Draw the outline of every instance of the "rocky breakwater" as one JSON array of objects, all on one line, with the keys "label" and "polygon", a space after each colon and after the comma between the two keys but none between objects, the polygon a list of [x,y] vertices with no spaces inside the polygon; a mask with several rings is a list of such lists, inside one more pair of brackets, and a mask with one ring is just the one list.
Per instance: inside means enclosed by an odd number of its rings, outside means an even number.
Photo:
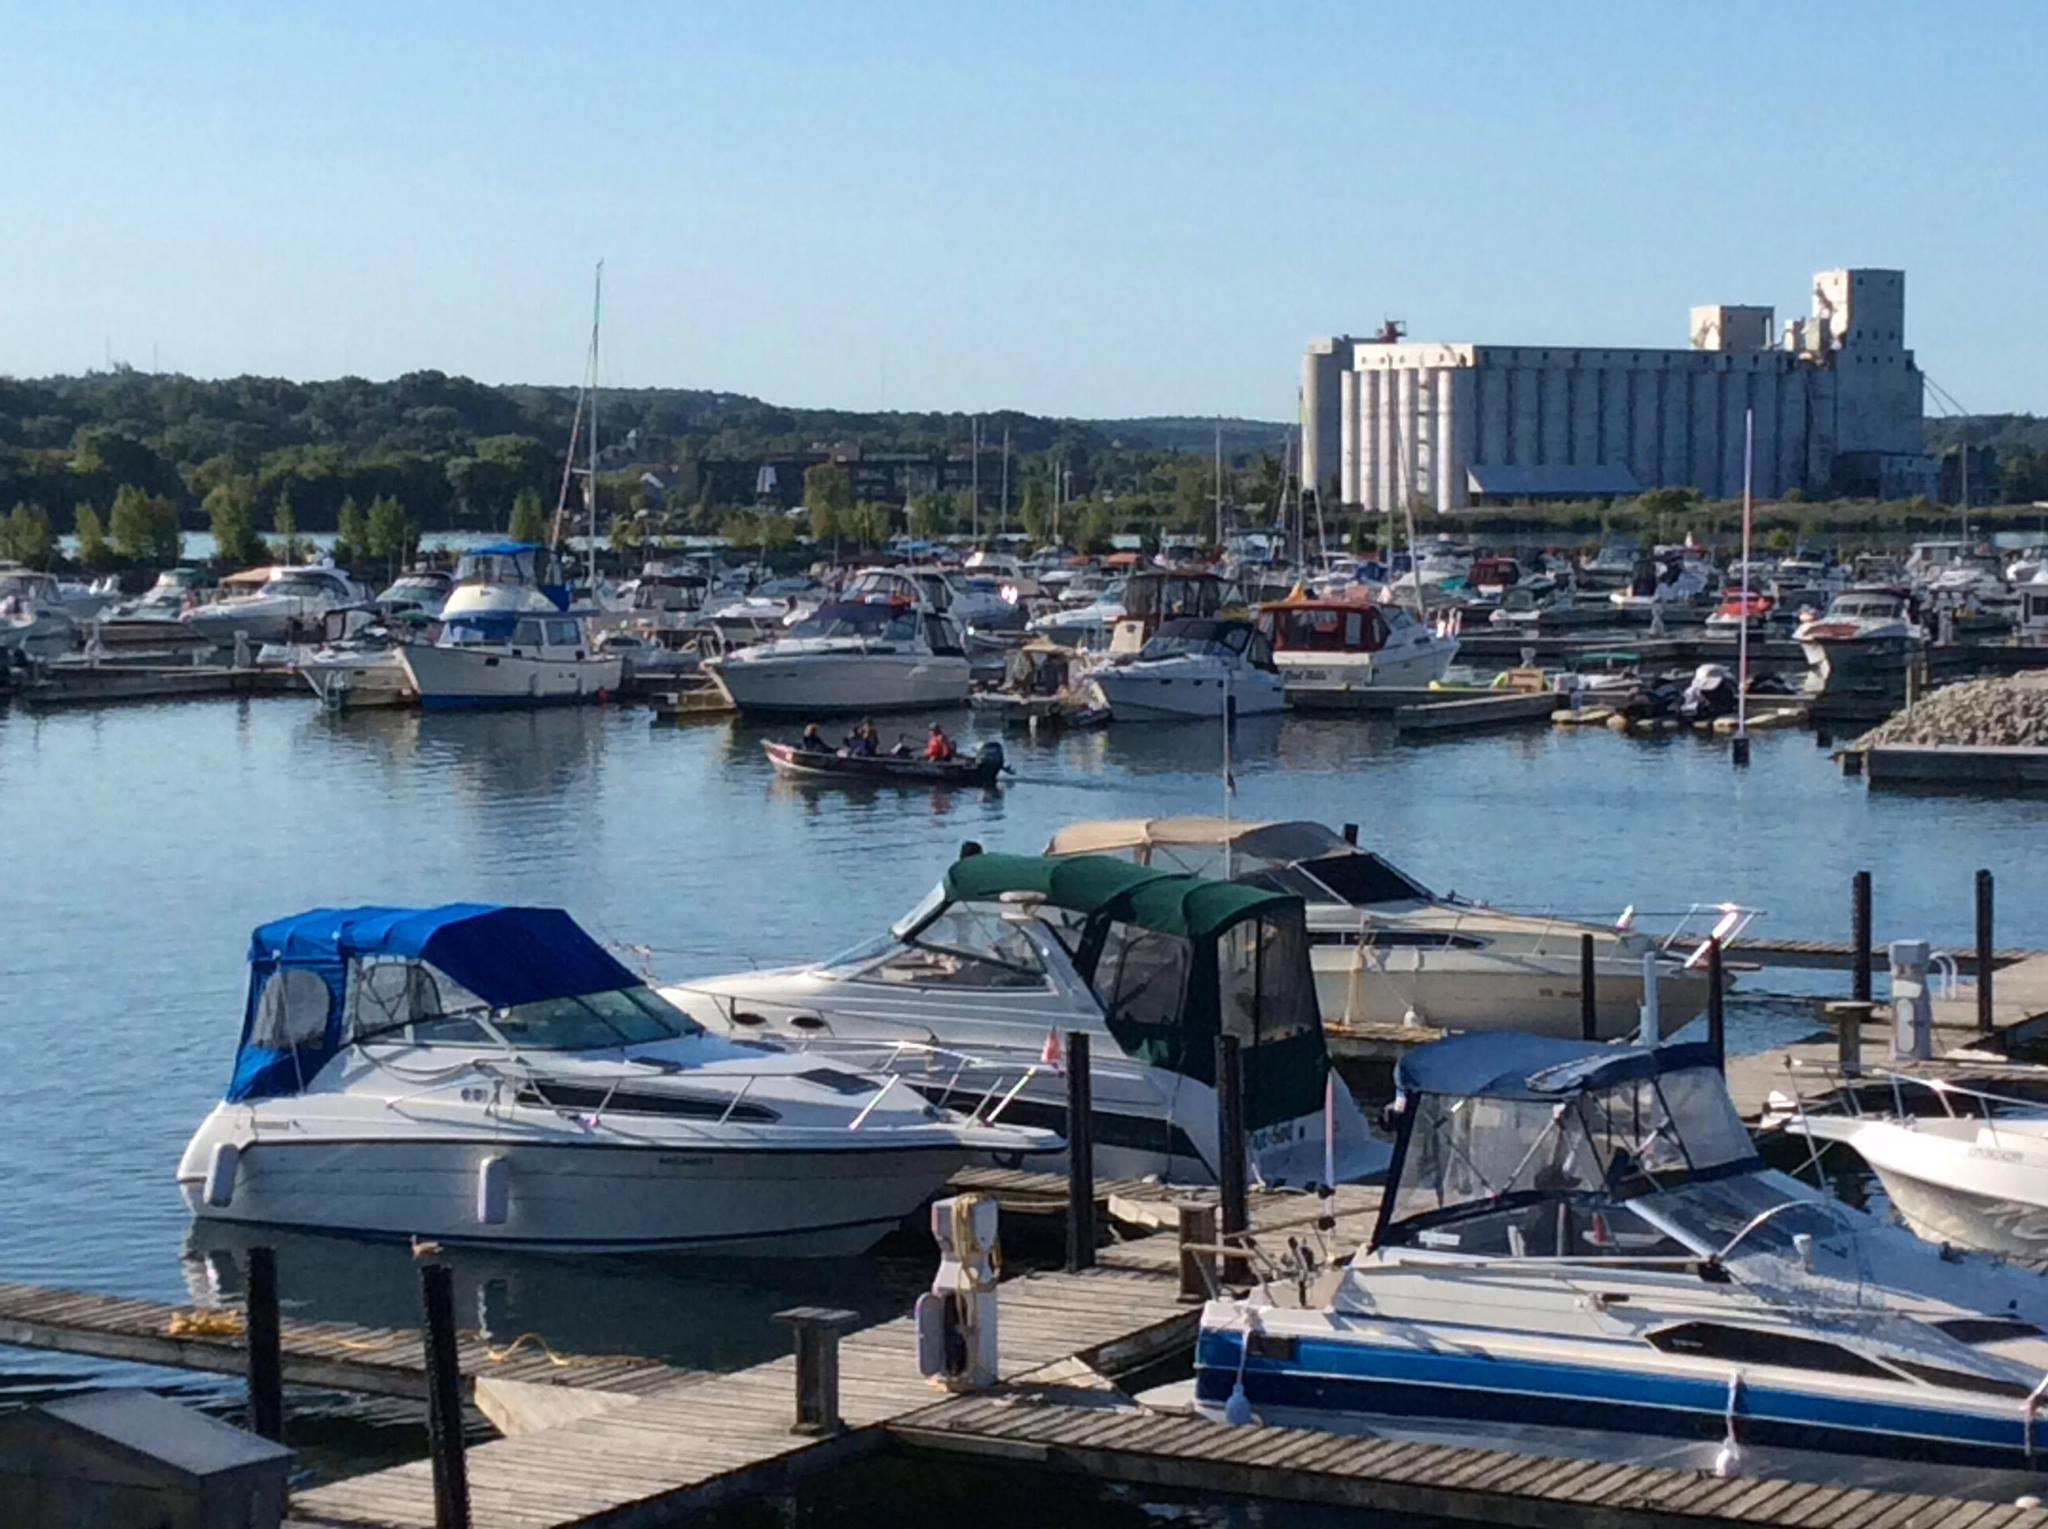
[{"label": "rocky breakwater", "polygon": [[2031,675],[1966,682],[1944,687],[1897,714],[1847,747],[1864,751],[1889,745],[2048,748],[2048,676]]}]

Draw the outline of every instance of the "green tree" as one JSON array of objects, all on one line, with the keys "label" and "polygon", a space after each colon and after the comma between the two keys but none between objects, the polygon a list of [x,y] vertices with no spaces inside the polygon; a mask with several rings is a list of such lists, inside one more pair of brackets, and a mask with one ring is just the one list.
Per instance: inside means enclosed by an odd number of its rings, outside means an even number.
[{"label": "green tree", "polygon": [[641,522],[635,515],[628,513],[615,513],[609,523],[610,545],[614,551],[623,555],[641,546],[643,541],[643,532]]},{"label": "green tree", "polygon": [[847,530],[847,523],[854,509],[852,482],[846,470],[837,463],[827,462],[807,468],[804,481],[804,502],[810,516],[811,536],[820,543],[835,541]]},{"label": "green tree", "polygon": [[719,535],[729,544],[735,547],[744,547],[756,545],[760,542],[759,515],[751,510],[741,509],[733,511],[724,517],[719,528]]},{"label": "green tree", "polygon": [[509,539],[516,542],[537,543],[545,538],[547,529],[543,505],[538,490],[528,487],[519,490],[512,502],[508,533]]},{"label": "green tree", "polygon": [[18,502],[4,522],[0,522],[0,555],[36,568],[47,568],[55,551],[57,543],[48,514],[39,504]]},{"label": "green tree", "polygon": [[108,544],[102,520],[96,509],[88,503],[81,503],[75,507],[74,528],[78,538],[80,562],[90,571],[103,572],[113,568],[119,559]]},{"label": "green tree", "polygon": [[372,502],[365,530],[365,545],[370,557],[385,560],[388,576],[393,576],[412,555],[418,541],[418,531],[394,497],[380,495]]},{"label": "green tree", "polygon": [[949,533],[953,525],[953,506],[950,494],[927,493],[913,497],[909,507],[908,526],[912,536],[924,540],[933,540]]},{"label": "green tree", "polygon": [[263,560],[268,550],[254,530],[251,501],[254,492],[246,479],[220,484],[206,496],[201,507],[207,515],[215,545],[215,560],[218,565],[230,570],[247,567]]},{"label": "green tree", "polygon": [[182,538],[175,508],[168,499],[148,495],[132,484],[124,484],[116,491],[109,516],[109,535],[115,547],[123,557],[157,566],[168,566],[177,562],[182,549]]},{"label": "green tree", "polygon": [[288,563],[298,563],[305,548],[299,536],[289,489],[285,489],[280,495],[273,512],[273,530],[279,539],[272,549],[279,560]]},{"label": "green tree", "polygon": [[1034,475],[1024,480],[1019,509],[1020,525],[1026,537],[1036,546],[1045,544],[1050,532],[1050,499],[1048,485],[1042,477]]},{"label": "green tree", "polygon": [[342,500],[337,519],[337,540],[334,547],[334,559],[338,565],[346,567],[368,555],[367,523],[364,513],[352,494]]},{"label": "green tree", "polygon": [[872,501],[862,501],[849,512],[844,530],[861,549],[879,547],[889,539],[893,528],[892,511],[888,505]]},{"label": "green tree", "polygon": [[1084,553],[1106,550],[1112,530],[1109,507],[1101,501],[1091,500],[1083,506],[1077,519],[1074,541],[1075,550]]},{"label": "green tree", "polygon": [[1696,489],[1681,487],[1660,487],[1644,492],[1637,501],[1640,512],[1646,517],[1664,517],[1689,513],[1701,503],[1701,495]]}]

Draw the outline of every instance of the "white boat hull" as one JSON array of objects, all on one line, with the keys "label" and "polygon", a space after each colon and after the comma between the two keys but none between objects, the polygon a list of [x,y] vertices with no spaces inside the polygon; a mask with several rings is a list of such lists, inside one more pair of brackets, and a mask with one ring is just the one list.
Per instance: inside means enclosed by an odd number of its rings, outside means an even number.
[{"label": "white boat hull", "polygon": [[1871,638],[1841,639],[1802,639],[1801,647],[1810,667],[1824,679],[1848,679],[1863,676],[1896,674],[1903,671],[1923,644],[1917,637],[1888,636]]},{"label": "white boat hull", "polygon": [[[205,1180],[215,1143],[230,1140],[239,1109],[224,1105],[193,1140],[178,1175],[188,1210],[200,1218],[384,1237],[426,1236],[438,1240],[581,1252],[699,1249],[728,1254],[779,1253],[807,1256],[846,1256],[863,1252],[919,1208],[974,1154],[964,1146],[884,1147],[856,1153],[836,1144],[820,1150],[709,1149],[672,1143],[643,1147],[467,1138],[375,1141],[291,1138],[242,1146],[227,1205],[208,1203]],[[500,1225],[479,1223],[479,1183],[486,1162],[505,1159],[504,1215]]]},{"label": "white boat hull", "polygon": [[296,669],[316,695],[328,706],[355,708],[412,705],[419,700],[409,673],[396,649],[384,652],[309,657],[296,662]]},{"label": "white boat hull", "polygon": [[1276,655],[1288,692],[1340,692],[1381,687],[1421,688],[1444,678],[1459,649],[1454,640],[1409,652],[1390,652],[1347,659],[1337,655],[1291,658],[1286,654]]},{"label": "white boat hull", "polygon": [[2048,1144],[2041,1121],[2002,1120],[1991,1126],[1970,1118],[1934,1118],[1904,1123],[1890,1118],[1808,1117],[1813,1135],[1845,1142],[1867,1161],[1905,1223],[1924,1240],[2033,1259],[2048,1255]]},{"label": "white boat hull", "polygon": [[[1506,1031],[1573,1037],[1582,1035],[1582,987],[1578,954],[1545,956],[1445,951],[1400,946],[1359,959],[1358,947],[1317,946],[1311,956],[1320,1007],[1327,1022],[1386,1026],[1413,1022],[1449,1030]],[[1595,1017],[1599,1039],[1618,1039],[1638,1033],[1644,988],[1640,962],[1624,958],[1595,960]],[[1658,969],[1659,1030],[1667,1035],[1694,1019],[1707,1005],[1708,983],[1704,970],[1686,970],[1667,962]]]},{"label": "white boat hull", "polygon": [[441,708],[570,704],[597,701],[618,688],[623,670],[618,657],[527,656],[483,646],[446,647],[415,643],[399,650],[402,663],[423,708]]},{"label": "white boat hull", "polygon": [[1227,694],[1239,718],[1280,712],[1286,708],[1284,682],[1277,673],[1249,669],[1232,675],[1227,685],[1217,673],[1182,674],[1156,672],[1153,666],[1130,665],[1099,668],[1091,676],[1104,696],[1116,721],[1170,721],[1194,719],[1221,720]]},{"label": "white boat hull", "polygon": [[923,654],[839,653],[824,652],[784,656],[739,654],[703,666],[721,690],[742,713],[824,715],[949,708],[966,705],[970,684],[970,667],[965,657]]}]

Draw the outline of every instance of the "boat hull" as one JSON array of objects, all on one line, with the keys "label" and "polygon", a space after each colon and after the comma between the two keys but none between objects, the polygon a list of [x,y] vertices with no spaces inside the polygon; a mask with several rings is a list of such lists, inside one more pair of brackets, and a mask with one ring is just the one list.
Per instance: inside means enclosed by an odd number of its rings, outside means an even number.
[{"label": "boat hull", "polygon": [[1318,656],[1315,660],[1290,662],[1284,653],[1277,658],[1289,694],[1349,691],[1382,687],[1420,688],[1443,679],[1458,652],[1457,643],[1449,642],[1413,653],[1383,653],[1346,661],[1336,655]]},{"label": "boat hull", "polygon": [[804,750],[785,744],[764,740],[763,750],[778,773],[794,779],[837,784],[894,784],[912,786],[942,785],[992,787],[998,783],[1002,767],[1001,756],[974,756],[943,762],[883,755],[864,757]]},{"label": "boat hull", "polygon": [[964,657],[925,655],[825,654],[754,658],[744,654],[703,666],[741,713],[814,716],[948,708],[966,705],[970,684],[970,666]]},{"label": "boat hull", "polygon": [[308,659],[297,664],[297,671],[320,700],[328,706],[353,708],[402,706],[417,703],[418,696],[400,656],[394,652]]},{"label": "boat hull", "polygon": [[2048,1142],[2037,1130],[2023,1130],[2008,1122],[1990,1130],[1974,1119],[1928,1120],[1911,1123],[1871,1119],[1821,1134],[1845,1140],[1872,1167],[1901,1218],[1922,1239],[2037,1260],[2048,1254]]},{"label": "boat hull", "polygon": [[1902,672],[1923,647],[1918,637],[1889,636],[1885,637],[1843,639],[1801,638],[1801,647],[1810,667],[1824,679],[1852,679],[1865,676],[1890,675]]},{"label": "boat hull", "polygon": [[401,661],[423,709],[444,709],[588,703],[605,698],[620,685],[622,666],[618,657],[532,657],[484,647],[445,647],[413,643],[400,650]]},{"label": "boat hull", "polygon": [[1284,685],[1280,675],[1257,670],[1233,676],[1227,686],[1213,674],[1186,676],[1147,673],[1135,666],[1113,666],[1095,671],[1092,678],[1103,695],[1115,721],[1221,720],[1227,695],[1238,718],[1282,712],[1286,706]]},{"label": "boat hull", "polygon": [[[806,1150],[531,1142],[458,1136],[447,1139],[258,1141],[241,1148],[228,1205],[211,1205],[205,1198],[205,1176],[214,1143],[231,1138],[229,1123],[217,1114],[188,1147],[178,1180],[188,1208],[198,1218],[382,1237],[405,1237],[563,1251],[703,1250],[736,1255],[846,1256],[863,1252],[926,1202],[974,1153],[964,1145]],[[479,1224],[479,1180],[491,1158],[503,1158],[506,1182],[503,1224]]]},{"label": "boat hull", "polygon": [[[1582,1034],[1582,988],[1578,956],[1466,955],[1399,946],[1385,953],[1384,965],[1370,955],[1360,961],[1357,946],[1315,946],[1311,958],[1321,1010],[1327,1021],[1364,1025],[1396,1025],[1413,1022],[1451,1030],[1498,1030],[1575,1037]],[[1638,1033],[1644,990],[1640,962],[1625,958],[1595,961],[1595,1015],[1599,1039],[1617,1039]],[[1688,1023],[1706,1007],[1709,988],[1706,973],[1663,962],[1658,969],[1659,1028],[1666,1035]]]}]

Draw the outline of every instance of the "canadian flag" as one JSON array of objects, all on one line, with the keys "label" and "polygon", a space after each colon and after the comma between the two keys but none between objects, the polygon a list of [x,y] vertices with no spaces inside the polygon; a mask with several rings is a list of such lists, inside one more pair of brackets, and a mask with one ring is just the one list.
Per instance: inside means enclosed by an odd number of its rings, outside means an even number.
[{"label": "canadian flag", "polygon": [[1063,1072],[1064,1068],[1063,1046],[1057,1030],[1049,1028],[1041,1052],[1041,1061],[1056,1072]]}]

